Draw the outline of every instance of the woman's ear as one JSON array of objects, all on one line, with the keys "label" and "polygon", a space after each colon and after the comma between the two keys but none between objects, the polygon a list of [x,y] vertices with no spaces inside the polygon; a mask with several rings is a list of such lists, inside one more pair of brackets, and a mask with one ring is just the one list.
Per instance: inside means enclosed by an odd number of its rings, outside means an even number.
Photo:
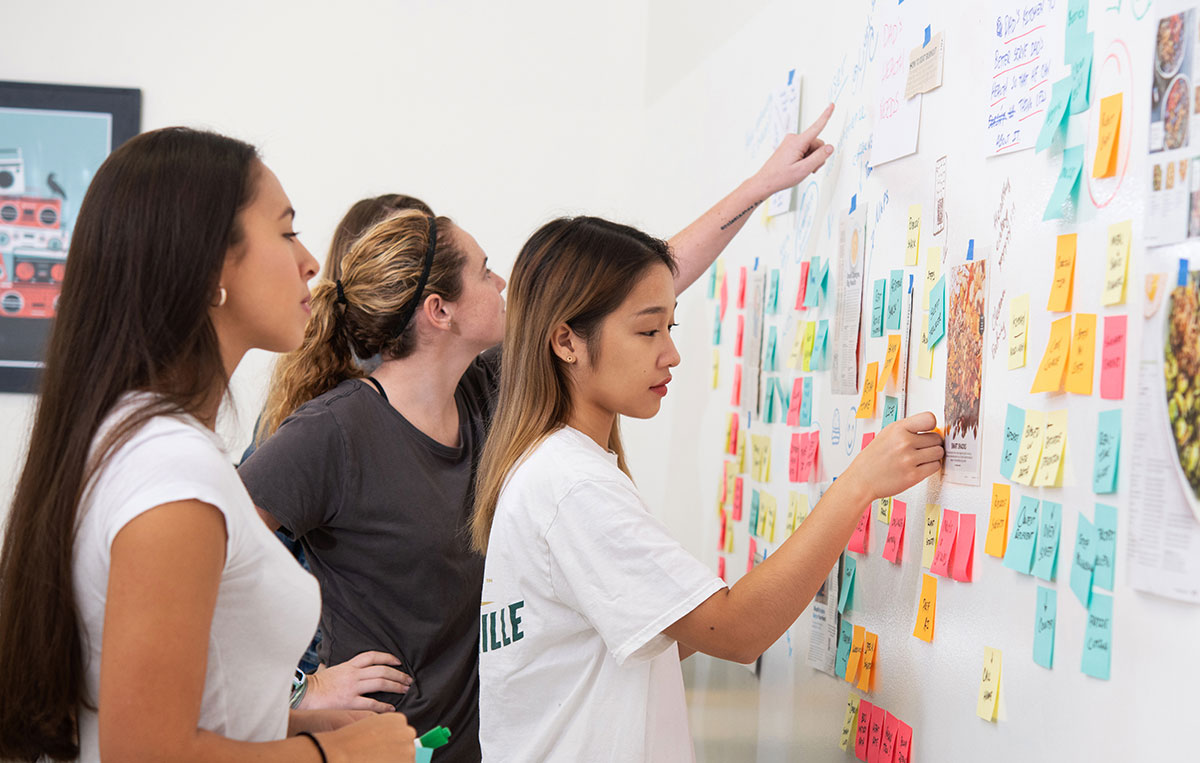
[{"label": "woman's ear", "polygon": [[444,330],[453,330],[453,324],[452,305],[446,301],[438,294],[430,294],[422,305],[422,311],[433,327]]},{"label": "woman's ear", "polygon": [[581,340],[566,323],[562,323],[552,331],[550,341],[551,349],[559,359],[568,364],[574,364],[578,362],[579,358],[578,348],[582,346]]}]

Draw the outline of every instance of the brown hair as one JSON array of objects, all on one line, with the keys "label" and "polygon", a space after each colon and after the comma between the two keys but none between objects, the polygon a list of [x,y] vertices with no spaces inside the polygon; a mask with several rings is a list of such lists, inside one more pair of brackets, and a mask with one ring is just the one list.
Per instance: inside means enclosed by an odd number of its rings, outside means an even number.
[{"label": "brown hair", "polygon": [[[76,716],[84,697],[83,647],[72,580],[73,552],[78,510],[88,483],[116,449],[149,419],[162,414],[210,412],[228,388],[216,333],[209,315],[226,255],[242,238],[237,213],[251,201],[260,166],[253,146],[216,134],[181,128],[168,128],[139,135],[113,152],[99,168],[84,197],[73,234],[57,314],[49,337],[37,411],[26,459],[9,513],[0,568],[0,758],[78,757]],[[93,442],[101,425],[124,393],[141,390],[155,393],[110,428],[100,443]]]},{"label": "brown hair", "polygon": [[[590,216],[556,219],[535,232],[519,253],[508,286],[505,341],[498,404],[476,477],[475,509],[472,524],[472,546],[485,553],[500,491],[511,470],[547,436],[566,424],[572,411],[571,388],[567,368],[552,351],[551,338],[555,329],[565,322],[587,345],[591,356],[596,359],[596,338],[605,318],[620,306],[634,283],[656,264],[666,265],[674,275],[678,270],[667,243],[633,228]],[[616,419],[609,437],[608,448],[617,454],[619,468],[628,474]]]},{"label": "brown hair", "polygon": [[416,210],[428,216],[433,216],[433,211],[424,201],[412,196],[401,194],[386,194],[362,199],[353,204],[339,222],[332,239],[322,272],[324,278],[335,281],[341,277],[342,269],[342,259],[357,239],[372,226],[398,212],[408,210]]},{"label": "brown hair", "polygon": [[[416,345],[416,310],[405,325],[399,325],[401,310],[414,296],[429,245],[429,216],[409,210],[375,224],[353,243],[342,262],[341,286],[346,304],[338,304],[338,287],[333,280],[323,279],[312,289],[311,312],[301,348],[280,358],[273,373],[269,394],[256,436],[257,443],[266,439],[301,405],[333,388],[344,380],[366,376],[356,359],[380,354],[387,358],[402,358],[412,353]],[[436,247],[423,299],[435,294],[450,302],[458,299],[462,290],[462,268],[465,256],[452,233],[452,220],[440,216],[437,221]]]}]

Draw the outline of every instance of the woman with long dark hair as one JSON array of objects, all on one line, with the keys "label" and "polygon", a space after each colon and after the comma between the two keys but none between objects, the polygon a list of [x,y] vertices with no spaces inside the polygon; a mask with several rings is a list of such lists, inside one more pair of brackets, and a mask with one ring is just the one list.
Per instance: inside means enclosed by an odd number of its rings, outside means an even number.
[{"label": "woman with long dark hair", "polygon": [[288,712],[289,677],[316,623],[320,603],[317,587],[265,528],[212,430],[230,377],[249,348],[288,352],[299,344],[309,311],[307,283],[317,264],[292,231],[294,212],[279,182],[250,145],[212,133],[169,127],[138,136],[115,151],[99,169],[81,206],[47,354],[36,419],[8,521],[0,571],[0,758],[156,760],[296,760],[413,758],[413,732],[402,717],[339,711]]}]

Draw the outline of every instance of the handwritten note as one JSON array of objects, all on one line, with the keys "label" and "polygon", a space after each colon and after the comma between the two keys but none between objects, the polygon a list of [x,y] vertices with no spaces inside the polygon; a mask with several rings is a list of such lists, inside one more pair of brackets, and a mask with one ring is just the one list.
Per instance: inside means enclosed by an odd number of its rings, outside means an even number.
[{"label": "handwritten note", "polygon": [[1025,574],[1030,574],[1037,541],[1039,500],[1028,496],[1022,496],[1019,506],[1016,521],[1010,523],[1011,531],[1004,559],[1003,566]]},{"label": "handwritten note", "polygon": [[1007,529],[1011,490],[1009,485],[1001,483],[994,483],[985,544],[985,553],[996,558],[1003,558],[1005,554],[1007,537]]},{"label": "handwritten note", "polygon": [[826,370],[828,366],[827,360],[828,352],[828,332],[829,322],[826,318],[819,321],[810,365],[813,370]]},{"label": "handwritten note", "polygon": [[857,721],[855,744],[855,756],[860,761],[867,761],[870,730],[870,720],[874,707],[868,700],[862,699],[859,704],[859,713]]},{"label": "handwritten note", "polygon": [[861,397],[855,418],[864,419],[874,418],[876,405],[879,362],[868,363]]},{"label": "handwritten note", "polygon": [[857,722],[857,718],[859,710],[859,699],[856,694],[851,693],[849,697],[840,738],[839,746],[842,751],[848,751],[850,742],[853,737]]},{"label": "handwritten note", "polygon": [[922,313],[920,340],[918,351],[917,373],[919,377],[927,379],[932,379],[933,361],[933,354],[928,342],[928,330],[929,320],[928,313]]},{"label": "handwritten note", "polygon": [[856,560],[852,557],[844,555],[841,581],[839,593],[838,609],[839,613],[844,613],[847,608],[853,609],[853,591],[856,572]]},{"label": "handwritten note", "polygon": [[927,247],[924,272],[922,308],[926,310],[930,309],[930,296],[941,274],[941,247],[932,246]]},{"label": "handwritten note", "polygon": [[1072,302],[1074,267],[1077,248],[1077,234],[1061,234],[1057,238],[1055,261],[1055,266],[1047,309],[1053,312],[1070,311]]},{"label": "handwritten note", "polygon": [[778,313],[779,288],[780,282],[780,273],[779,269],[772,269],[770,272],[766,300],[766,304],[765,308],[768,313]]},{"label": "handwritten note", "polygon": [[917,638],[931,643],[934,637],[936,614],[937,584],[937,578],[929,574],[922,574],[922,586],[913,634]]},{"label": "handwritten note", "polygon": [[1075,548],[1070,575],[1070,588],[1085,610],[1089,605],[1091,600],[1097,539],[1095,527],[1089,519],[1080,512],[1078,519]]},{"label": "handwritten note", "polygon": [[1070,114],[1079,114],[1084,112],[1089,108],[1091,72],[1094,54],[1093,47],[1093,33],[1088,33],[1073,40],[1068,40],[1066,58],[1071,70],[1068,77],[1071,81]]},{"label": "handwritten note", "polygon": [[993,722],[997,720],[998,700],[1002,662],[1002,654],[1000,650],[986,646],[982,674],[978,693],[977,710],[977,716],[986,721]]},{"label": "handwritten note", "polygon": [[1058,391],[1062,389],[1067,367],[1071,335],[1071,316],[1067,315],[1052,322],[1050,334],[1047,345],[1031,390],[1032,393]]},{"label": "handwritten note", "polygon": [[835,668],[836,674],[840,677],[844,677],[848,671],[848,664],[852,648],[854,627],[850,621],[844,618],[840,618],[840,624],[837,654],[835,660]]},{"label": "handwritten note", "polygon": [[887,279],[879,279],[874,282],[872,307],[871,326],[871,337],[879,337],[883,335],[884,327],[884,317],[887,283]]},{"label": "handwritten note", "polygon": [[867,763],[879,763],[880,751],[882,740],[882,735],[885,716],[885,710],[881,707],[877,705],[872,707],[872,712],[870,722],[870,735],[868,745],[868,752]]},{"label": "handwritten note", "polygon": [[856,681],[861,665],[862,655],[866,632],[863,626],[855,625],[853,628],[853,638],[850,655],[845,676],[845,680],[852,683]]},{"label": "handwritten note", "polygon": [[1103,411],[1099,413],[1093,476],[1093,492],[1100,494],[1116,493],[1122,425],[1122,410]]},{"label": "handwritten note", "polygon": [[935,347],[945,335],[946,323],[946,291],[945,276],[941,275],[930,294],[929,329],[928,343],[931,348]]},{"label": "handwritten note", "polygon": [[898,726],[895,763],[910,763],[911,757],[913,730],[908,724],[898,720],[896,725]]},{"label": "handwritten note", "polygon": [[1054,189],[1047,204],[1043,217],[1043,221],[1063,218],[1063,207],[1068,199],[1077,199],[1081,174],[1084,158],[1084,146],[1073,146],[1065,149],[1063,153],[1063,163]]},{"label": "handwritten note", "polygon": [[1009,306],[1010,314],[1008,338],[1008,366],[1009,370],[1024,367],[1026,363],[1028,330],[1029,300],[1029,294],[1024,294],[1013,299]]},{"label": "handwritten note", "polygon": [[945,46],[945,36],[943,32],[937,32],[925,46],[913,48],[909,55],[907,80],[904,95],[908,99],[941,86]]},{"label": "handwritten note", "polygon": [[950,575],[953,579],[962,582],[971,582],[973,578],[973,564],[976,530],[976,514],[959,514],[959,526],[953,554]]},{"label": "handwritten note", "polygon": [[737,325],[734,342],[734,357],[743,357],[744,331],[745,317],[741,313],[737,317]]},{"label": "handwritten note", "polygon": [[731,405],[738,406],[740,403],[741,388],[742,372],[742,364],[737,364],[734,368],[734,376],[731,388]]},{"label": "handwritten note", "polygon": [[1008,479],[1012,479],[1022,438],[1025,420],[1025,410],[1009,403],[1007,409],[1000,464],[1001,475]]},{"label": "handwritten note", "polygon": [[804,301],[807,291],[807,285],[809,280],[810,262],[805,262],[801,263],[800,276],[798,282],[797,296],[794,305],[794,309],[799,311],[808,309],[804,306]]},{"label": "handwritten note", "polygon": [[889,334],[887,349],[884,362],[878,384],[878,388],[882,389],[890,384],[894,384],[897,380],[897,374],[899,366],[897,362],[900,355],[901,347],[901,334]]},{"label": "handwritten note", "polygon": [[883,735],[883,739],[880,752],[880,763],[894,763],[896,745],[898,733],[898,720],[890,712],[886,712],[885,717]]},{"label": "handwritten note", "polygon": [[930,573],[946,577],[950,577],[950,570],[958,528],[958,512],[950,509],[944,509],[942,513],[941,525],[933,561],[930,567]]},{"label": "handwritten note", "polygon": [[848,545],[848,550],[854,552],[864,554],[868,554],[868,545],[871,507],[867,506],[860,518]]},{"label": "handwritten note", "polygon": [[808,495],[794,491],[789,491],[788,535],[792,534],[795,530],[807,517],[809,513],[809,500]]},{"label": "handwritten note", "polygon": [[1075,317],[1075,327],[1068,359],[1068,366],[1065,384],[1066,391],[1075,394],[1088,395],[1092,393],[1095,358],[1096,314],[1077,313]]},{"label": "handwritten note", "polygon": [[804,427],[811,426],[813,383],[812,377],[806,377],[803,382],[802,397],[799,416],[799,426]]},{"label": "handwritten note", "polygon": [[909,100],[905,96],[908,56],[909,49],[921,42],[921,28],[916,17],[921,11],[904,4],[897,4],[886,10],[881,8],[875,24],[878,35],[878,48],[875,52],[875,66],[878,76],[875,92],[875,122],[869,165],[873,167],[916,152],[921,110],[921,98]]},{"label": "handwritten note", "polygon": [[893,500],[889,518],[889,529],[884,548],[883,557],[887,560],[897,564],[901,562],[903,547],[904,530],[906,521],[906,504],[898,500]]},{"label": "handwritten note", "polygon": [[1123,315],[1104,316],[1104,335],[1101,364],[1100,397],[1106,400],[1123,400],[1125,367],[1127,316]]},{"label": "handwritten note", "polygon": [[917,204],[909,206],[906,237],[905,266],[914,267],[918,264],[918,257],[920,238],[921,216],[921,205]]},{"label": "handwritten note", "polygon": [[874,689],[874,671],[878,641],[878,635],[867,631],[864,638],[862,660],[857,686],[860,691],[868,692]]},{"label": "handwritten note", "polygon": [[940,526],[941,514],[940,507],[936,504],[927,504],[925,513],[924,532],[922,544],[922,568],[929,569],[933,563]]},{"label": "handwritten note", "polygon": [[1110,676],[1113,608],[1111,595],[1098,593],[1093,593],[1092,602],[1089,608],[1084,638],[1084,648],[1081,667],[1083,673],[1096,678],[1107,680]]},{"label": "handwritten note", "polygon": [[1115,176],[1120,138],[1120,130],[1123,102],[1123,93],[1117,93],[1101,99],[1097,146],[1093,165],[1092,176],[1098,178]]},{"label": "handwritten note", "polygon": [[888,293],[885,320],[885,328],[889,331],[896,331],[900,329],[904,288],[904,271],[900,269],[893,269],[890,273],[888,281]]},{"label": "handwritten note", "polygon": [[1055,581],[1062,522],[1062,509],[1061,504],[1043,499],[1039,512],[1040,518],[1034,562],[1032,570],[1033,575],[1047,581]]},{"label": "handwritten note", "polygon": [[899,408],[899,402],[898,398],[891,396],[885,396],[884,408],[882,418],[882,427],[885,427],[897,420]]},{"label": "handwritten note", "polygon": [[1096,503],[1095,509],[1096,553],[1095,557],[1093,586],[1111,591],[1113,590],[1115,578],[1115,565],[1117,542],[1117,509],[1110,505]]},{"label": "handwritten note", "polygon": [[1036,150],[1039,152],[1049,147],[1064,129],[1067,122],[1067,116],[1070,104],[1070,99],[1073,82],[1067,77],[1052,83],[1049,103],[1045,110],[1046,116],[1036,142]]},{"label": "handwritten note", "polygon": [[805,295],[802,305],[806,308],[819,306],[820,286],[819,280],[821,276],[821,257],[817,256],[812,256],[807,272],[807,278],[804,291]]},{"label": "handwritten note", "polygon": [[1026,410],[1021,443],[1018,451],[1016,463],[1011,479],[1018,484],[1032,485],[1035,471],[1040,459],[1043,443],[1045,414],[1035,410]]},{"label": "handwritten note", "polygon": [[768,482],[770,478],[770,461],[771,441],[769,436],[755,434],[751,436],[752,477],[758,482]]},{"label": "handwritten note", "polygon": [[1128,265],[1132,236],[1132,222],[1128,220],[1108,226],[1108,242],[1105,259],[1106,267],[1102,305],[1113,306],[1126,303],[1126,285],[1128,274]]},{"label": "handwritten note", "polygon": [[[986,153],[990,156],[1012,153],[1034,147],[1038,134],[1036,117],[1045,111],[1051,95],[1049,77],[1059,49],[1053,25],[1045,23],[1045,16],[1040,13],[1022,13],[1023,7],[1010,3],[996,7],[993,16],[984,18],[983,28],[992,36],[990,54],[983,59],[991,66],[986,115]],[[1063,121],[1060,113],[1056,127]]]},{"label": "handwritten note", "polygon": [[1033,653],[1034,663],[1051,670],[1053,665],[1054,643],[1057,613],[1057,597],[1056,590],[1039,585],[1035,615],[1035,633]]},{"label": "handwritten note", "polygon": [[1067,432],[1067,410],[1060,410],[1047,413],[1041,460],[1038,467],[1036,476],[1033,484],[1040,487],[1060,486]]},{"label": "handwritten note", "polygon": [[816,324],[811,321],[804,323],[804,332],[801,350],[802,370],[807,371],[811,371],[811,358],[814,345]]}]

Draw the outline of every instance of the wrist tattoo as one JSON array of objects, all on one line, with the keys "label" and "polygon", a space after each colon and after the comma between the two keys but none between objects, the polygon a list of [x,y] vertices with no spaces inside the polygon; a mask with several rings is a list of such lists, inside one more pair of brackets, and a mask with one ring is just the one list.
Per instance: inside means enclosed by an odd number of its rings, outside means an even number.
[{"label": "wrist tattoo", "polygon": [[762,200],[755,202],[744,210],[722,225],[720,226],[720,230],[725,230],[762,203]]}]

